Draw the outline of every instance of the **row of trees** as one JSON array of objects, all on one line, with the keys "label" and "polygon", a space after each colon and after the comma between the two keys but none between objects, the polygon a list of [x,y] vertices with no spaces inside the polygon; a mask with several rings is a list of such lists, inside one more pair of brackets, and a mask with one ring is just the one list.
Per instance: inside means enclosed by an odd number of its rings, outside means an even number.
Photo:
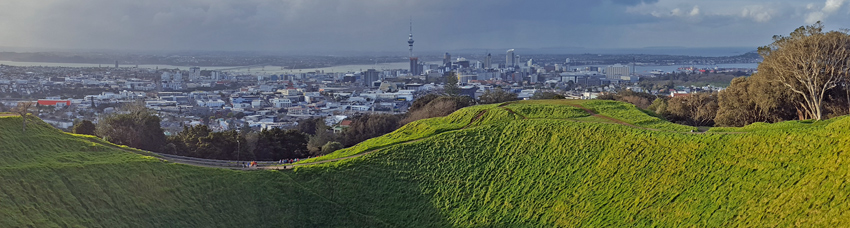
[{"label": "row of trees", "polygon": [[741,126],[756,122],[775,122],[796,119],[811,119],[818,120],[850,114],[850,41],[850,35],[847,30],[824,32],[822,22],[812,25],[800,27],[787,36],[774,36],[772,44],[759,48],[759,53],[765,60],[758,66],[758,72],[750,77],[735,78],[727,89],[719,93],[718,101],[719,107],[716,121],[719,126]]},{"label": "row of trees", "polygon": [[256,132],[246,126],[239,129],[221,132],[214,132],[205,125],[187,126],[177,135],[166,137],[160,125],[161,120],[154,112],[139,104],[132,104],[119,108],[116,114],[105,115],[95,124],[90,121],[79,121],[72,129],[73,133],[96,135],[114,143],[145,150],[199,158],[230,160],[273,160],[299,158],[326,154],[393,131],[407,123],[422,119],[448,115],[461,108],[474,105],[475,101],[468,97],[437,95],[431,94],[416,100],[412,105],[408,113],[403,115],[366,114],[350,117],[351,124],[344,132],[336,133],[319,118],[309,119],[300,121],[297,128],[289,130],[278,129],[264,130]]},{"label": "row of trees", "polygon": [[[756,122],[776,122],[797,119],[809,119],[818,120],[850,114],[850,34],[848,30],[824,32],[822,24],[819,22],[813,25],[800,27],[787,36],[775,36],[772,44],[759,48],[759,53],[765,60],[758,66],[758,72],[748,77],[741,77],[733,79],[729,87],[717,93],[698,93],[683,97],[667,98],[658,98],[648,94],[628,92],[602,97],[606,99],[619,100],[632,103],[639,107],[655,112],[675,122],[697,126],[742,126]],[[647,105],[648,100],[654,100],[651,104]]]},{"label": "row of trees", "polygon": [[850,108],[850,67],[850,35],[847,30],[824,32],[823,25],[819,22],[813,25],[798,28],[788,36],[775,36],[772,44],[759,48],[759,54],[765,59],[759,66],[759,73],[752,77],[761,80],[765,80],[769,84],[780,85],[788,91],[777,91],[790,95],[781,102],[794,104],[801,118],[819,120],[837,113],[848,113],[843,110],[837,110],[829,106],[844,106],[844,108]]}]

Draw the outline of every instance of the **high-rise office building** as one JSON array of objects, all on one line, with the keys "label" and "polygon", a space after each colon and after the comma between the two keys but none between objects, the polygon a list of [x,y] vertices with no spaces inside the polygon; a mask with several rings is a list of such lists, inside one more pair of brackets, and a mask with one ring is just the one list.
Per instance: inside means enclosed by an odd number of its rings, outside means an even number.
[{"label": "high-rise office building", "polygon": [[520,65],[521,61],[520,55],[515,55],[514,64],[515,67],[518,67]]},{"label": "high-rise office building", "polygon": [[444,67],[451,67],[452,64],[451,57],[450,53],[445,53],[444,57],[443,62]]},{"label": "high-rise office building", "polygon": [[421,67],[419,66],[418,59],[417,57],[411,57],[410,60],[410,74],[415,75],[413,76],[420,75],[421,72],[420,71]]},{"label": "high-rise office building", "polygon": [[484,65],[484,69],[488,69],[492,68],[492,57],[490,53],[489,52],[485,58]]},{"label": "high-rise office building", "polygon": [[606,76],[610,79],[619,79],[621,75],[622,76],[628,76],[630,73],[630,67],[625,65],[617,64],[615,65],[606,67],[605,72]]},{"label": "high-rise office building", "polygon": [[365,86],[369,88],[373,88],[374,86],[374,82],[380,80],[380,72],[374,69],[368,69],[368,70],[362,73],[362,78]]},{"label": "high-rise office building", "polygon": [[191,81],[195,81],[200,80],[201,76],[201,71],[200,67],[191,67],[189,70],[189,80]]},{"label": "high-rise office building", "polygon": [[514,67],[516,62],[516,56],[514,52],[516,50],[512,49],[508,49],[506,55],[506,67]]}]

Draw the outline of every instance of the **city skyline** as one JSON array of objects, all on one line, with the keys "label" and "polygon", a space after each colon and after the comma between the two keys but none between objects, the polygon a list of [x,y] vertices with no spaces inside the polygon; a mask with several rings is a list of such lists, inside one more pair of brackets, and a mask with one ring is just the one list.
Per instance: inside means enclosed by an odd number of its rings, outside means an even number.
[{"label": "city skyline", "polygon": [[135,2],[92,0],[42,2],[12,0],[0,2],[0,13],[5,17],[0,23],[0,46],[4,50],[32,49],[117,50],[145,50],[156,51],[181,50],[286,52],[290,53],[381,52],[404,53],[410,18],[416,22],[418,53],[441,53],[445,51],[482,49],[501,52],[511,48],[539,49],[556,48],[572,50],[638,49],[650,47],[720,48],[753,48],[769,44],[772,36],[786,34],[800,26],[823,21],[829,30],[849,27],[850,8],[845,0],[776,1],[754,0],[739,1],[621,0],[540,1],[528,2],[503,0],[487,1],[341,1],[282,1],[260,0],[238,1],[177,1],[155,0]]}]

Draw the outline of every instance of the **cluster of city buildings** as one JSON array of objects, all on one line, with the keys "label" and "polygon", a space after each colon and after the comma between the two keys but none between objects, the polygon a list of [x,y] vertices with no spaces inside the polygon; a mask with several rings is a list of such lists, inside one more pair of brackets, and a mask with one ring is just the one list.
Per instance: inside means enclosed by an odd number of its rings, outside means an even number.
[{"label": "cluster of city buildings", "polygon": [[[520,99],[528,99],[540,92],[555,92],[569,98],[584,99],[592,98],[603,92],[625,88],[641,90],[633,85],[642,78],[654,75],[636,75],[634,65],[612,65],[604,67],[589,66],[573,67],[569,58],[559,63],[535,63],[534,59],[524,59],[513,49],[506,51],[504,62],[494,60],[493,54],[486,54],[483,59],[473,60],[445,53],[441,63],[425,63],[414,55],[412,27],[408,41],[410,65],[408,69],[377,70],[369,69],[352,72],[317,72],[270,74],[235,73],[225,70],[206,70],[196,67],[185,69],[167,69],[128,67],[102,67],[77,68],[73,67],[40,67],[0,66],[0,104],[6,107],[13,107],[23,100],[37,100],[40,107],[38,113],[44,120],[61,128],[68,128],[77,120],[86,119],[97,121],[99,116],[120,111],[119,107],[129,103],[138,103],[158,112],[167,134],[179,132],[183,126],[205,124],[218,131],[247,126],[260,129],[294,127],[299,120],[306,118],[324,118],[329,126],[339,126],[348,116],[364,113],[404,113],[415,99],[424,94],[441,91],[450,77],[457,79],[458,94],[476,98],[491,89],[498,88],[517,94]],[[699,74],[701,69],[687,69]]]},{"label": "cluster of city buildings", "polygon": [[157,111],[162,119],[162,125],[168,131],[177,132],[187,125],[207,124],[215,130],[227,130],[245,125],[256,128],[293,127],[300,120],[306,118],[326,118],[331,126],[340,122],[348,116],[360,113],[402,113],[418,95],[439,89],[442,85],[417,83],[404,83],[404,79],[421,79],[404,75],[397,77],[404,70],[392,71],[367,70],[362,72],[332,73],[317,72],[273,75],[233,75],[227,72],[202,70],[196,66],[185,70],[171,69],[109,68],[32,67],[0,66],[0,104],[11,109],[22,101],[38,101],[40,117],[60,128],[69,128],[75,120],[88,119],[94,121],[101,115],[116,112],[123,105],[131,103],[142,103],[146,107]]}]

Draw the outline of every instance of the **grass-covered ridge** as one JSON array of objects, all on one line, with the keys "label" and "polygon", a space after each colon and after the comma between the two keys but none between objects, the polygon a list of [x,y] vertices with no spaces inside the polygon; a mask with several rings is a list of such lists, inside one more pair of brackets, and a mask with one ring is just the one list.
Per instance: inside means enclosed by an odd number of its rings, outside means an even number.
[{"label": "grass-covered ridge", "polygon": [[26,133],[21,132],[21,118],[13,116],[0,117],[0,215],[0,227],[221,227],[350,226],[366,224],[381,226],[380,220],[353,212],[295,184],[289,175],[282,175],[278,172],[241,172],[222,169],[202,168],[163,162],[156,158],[131,152],[96,138],[64,133],[35,118],[29,119]]},{"label": "grass-covered ridge", "polygon": [[[750,127],[758,130],[722,129],[740,134],[691,134],[648,120],[640,110],[629,111],[630,106],[618,102],[597,104],[592,101],[530,101],[468,108],[444,118],[424,120],[374,140],[373,152],[357,158],[282,171],[245,172],[193,167],[167,163],[148,157],[122,151],[107,146],[88,153],[88,145],[104,145],[46,127],[20,134],[20,120],[0,117],[0,158],[17,157],[17,162],[0,163],[0,227],[35,226],[106,226],[203,227],[248,226],[273,227],[304,226],[418,227],[429,226],[515,226],[564,227],[703,226],[718,227],[741,226],[768,226],[841,227],[850,224],[844,213],[850,209],[846,179],[850,169],[843,161],[850,161],[850,117],[812,123],[786,123]],[[18,140],[35,140],[39,137],[54,137],[40,146],[19,145],[14,153],[4,149]],[[575,105],[635,126],[628,126],[579,112]],[[71,161],[68,157],[84,157],[92,161]],[[35,157],[15,153],[35,153]]]}]

